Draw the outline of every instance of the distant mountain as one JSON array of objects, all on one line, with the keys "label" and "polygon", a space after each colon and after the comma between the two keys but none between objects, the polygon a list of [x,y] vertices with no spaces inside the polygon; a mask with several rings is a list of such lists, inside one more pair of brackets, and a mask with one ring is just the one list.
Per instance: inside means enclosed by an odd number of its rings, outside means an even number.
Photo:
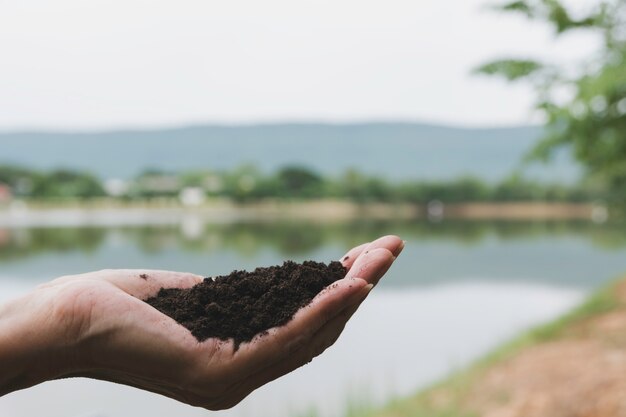
[{"label": "distant mountain", "polygon": [[[176,129],[133,131],[116,131],[92,133],[34,132],[0,133],[0,163],[12,163],[38,168],[67,167],[88,170],[103,178],[124,178],[132,176],[147,168],[156,168],[173,171],[201,168],[212,169],[228,169],[251,162],[267,172],[288,164],[304,165],[325,174],[334,175],[351,168],[393,179],[409,178],[436,179],[447,179],[464,175],[472,175],[491,181],[497,181],[507,176],[515,168],[526,151],[531,148],[541,134],[541,129],[537,127],[482,129],[466,129],[410,123],[360,123],[356,124],[280,124],[229,126],[196,126]],[[532,176],[571,183],[578,175],[578,168],[566,158],[561,158],[552,166],[533,168]]]}]

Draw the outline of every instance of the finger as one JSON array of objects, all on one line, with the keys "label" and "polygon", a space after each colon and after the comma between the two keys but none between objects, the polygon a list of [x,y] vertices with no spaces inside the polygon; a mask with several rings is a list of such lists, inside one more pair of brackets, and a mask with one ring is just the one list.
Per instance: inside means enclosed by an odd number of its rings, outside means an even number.
[{"label": "finger", "polygon": [[341,262],[345,268],[349,269],[358,257],[371,242],[367,242],[349,250],[341,259]]},{"label": "finger", "polygon": [[373,241],[364,249],[363,254],[378,248],[385,248],[388,250],[396,257],[401,253],[405,246],[405,242],[397,236],[393,235],[388,235],[379,238]]},{"label": "finger", "polygon": [[393,235],[388,235],[377,239],[375,241],[362,244],[348,251],[341,259],[342,264],[349,269],[360,255],[367,251],[370,251],[379,248],[386,248],[396,257],[401,253],[406,243],[397,236]]},{"label": "finger", "polygon": [[107,270],[95,273],[100,277],[110,282],[127,293],[137,298],[144,300],[157,294],[161,288],[189,288],[201,282],[204,277],[191,273],[155,270],[119,270],[105,271]]},{"label": "finger", "polygon": [[307,343],[315,333],[326,323],[336,316],[348,306],[352,305],[362,298],[368,284],[365,280],[358,278],[344,278],[331,285],[318,294],[309,305],[300,309],[291,321],[285,325],[271,329],[265,334],[256,336],[251,342],[242,344],[234,356],[234,361],[238,363],[239,372],[246,375],[252,374],[263,368],[288,356],[290,352],[297,350],[300,346]]},{"label": "finger", "polygon": [[328,322],[312,337],[311,341],[294,352],[285,360],[266,367],[246,379],[244,383],[236,388],[229,396],[234,404],[238,403],[255,390],[260,387],[307,364],[322,353],[336,342],[345,328],[347,322],[357,310],[367,295],[366,293],[363,298],[355,304],[346,308],[339,314]]},{"label": "finger", "polygon": [[377,248],[373,250],[368,250],[358,257],[346,275],[346,278],[359,277],[365,280],[369,283],[376,285],[380,279],[389,268],[395,259],[391,251],[385,248]]}]

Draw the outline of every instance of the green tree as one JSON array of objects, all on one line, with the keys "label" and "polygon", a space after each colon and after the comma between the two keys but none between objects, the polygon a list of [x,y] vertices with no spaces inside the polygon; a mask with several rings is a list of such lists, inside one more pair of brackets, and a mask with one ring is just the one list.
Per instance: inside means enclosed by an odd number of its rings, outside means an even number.
[{"label": "green tree", "polygon": [[[259,188],[263,176],[260,170],[255,165],[247,164],[239,167],[232,171],[225,173],[222,178],[224,182],[224,186],[222,191],[223,195],[227,196],[239,202],[245,202],[262,197],[265,192],[266,184]],[[263,193],[260,192],[263,189]]]},{"label": "green tree", "polygon": [[40,175],[35,177],[32,189],[32,196],[44,198],[50,197],[57,198],[89,198],[103,196],[106,194],[99,180],[90,174],[61,169],[52,172],[46,175]]},{"label": "green tree", "polygon": [[[530,83],[536,91],[536,109],[545,116],[547,127],[545,136],[529,154],[529,160],[549,160],[559,148],[568,148],[585,167],[588,181],[606,186],[613,202],[626,205],[626,0],[600,0],[584,14],[579,15],[570,10],[559,0],[520,0],[494,6],[496,10],[521,14],[531,19],[545,22],[553,28],[557,36],[574,31],[586,31],[595,33],[602,38],[602,48],[578,66],[579,71],[572,75],[572,68],[565,68],[557,63],[515,58],[500,59],[481,66],[476,71],[482,74],[500,76],[511,82],[522,81]],[[562,99],[564,92],[569,98]]]},{"label": "green tree", "polygon": [[12,188],[14,194],[20,196],[29,196],[32,191],[34,183],[39,179],[41,175],[31,170],[16,166],[10,165],[2,165],[0,168],[0,183],[6,184]]},{"label": "green tree", "polygon": [[317,173],[305,167],[293,166],[288,166],[279,170],[276,176],[278,187],[278,195],[284,197],[322,197],[324,192],[323,188],[324,182],[322,177]]}]

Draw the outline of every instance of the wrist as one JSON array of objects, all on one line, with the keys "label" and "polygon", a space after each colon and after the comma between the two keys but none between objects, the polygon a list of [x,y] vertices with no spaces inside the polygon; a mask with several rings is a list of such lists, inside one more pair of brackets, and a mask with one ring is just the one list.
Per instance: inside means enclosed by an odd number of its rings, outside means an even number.
[{"label": "wrist", "polygon": [[67,319],[64,315],[64,311],[55,306],[55,292],[47,289],[39,289],[31,293],[4,305],[0,306],[0,370],[0,395],[32,386],[48,380],[60,378],[72,371],[74,352],[74,342],[72,338],[68,338]]}]

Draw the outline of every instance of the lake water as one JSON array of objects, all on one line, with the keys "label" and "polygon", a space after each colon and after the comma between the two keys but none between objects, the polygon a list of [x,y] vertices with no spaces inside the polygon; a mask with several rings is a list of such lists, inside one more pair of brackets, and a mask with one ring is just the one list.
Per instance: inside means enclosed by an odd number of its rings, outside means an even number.
[{"label": "lake water", "polygon": [[335,260],[353,245],[394,232],[407,240],[406,250],[351,322],[335,346],[307,366],[260,389],[232,410],[216,413],[189,407],[159,396],[123,386],[81,379],[51,382],[0,398],[0,416],[120,417],[140,415],[164,416],[285,417],[306,415],[312,409],[324,416],[338,416],[352,402],[383,403],[395,396],[410,394],[459,369],[527,328],[554,318],[580,302],[590,292],[626,271],[626,228],[621,224],[597,225],[585,222],[382,222],[357,222],[346,224],[289,223],[258,223],[214,225],[193,217],[172,225],[110,228],[8,228],[0,231],[0,301],[8,299],[56,276],[103,268],[146,268],[184,270],[211,276],[280,262],[285,259]]}]

